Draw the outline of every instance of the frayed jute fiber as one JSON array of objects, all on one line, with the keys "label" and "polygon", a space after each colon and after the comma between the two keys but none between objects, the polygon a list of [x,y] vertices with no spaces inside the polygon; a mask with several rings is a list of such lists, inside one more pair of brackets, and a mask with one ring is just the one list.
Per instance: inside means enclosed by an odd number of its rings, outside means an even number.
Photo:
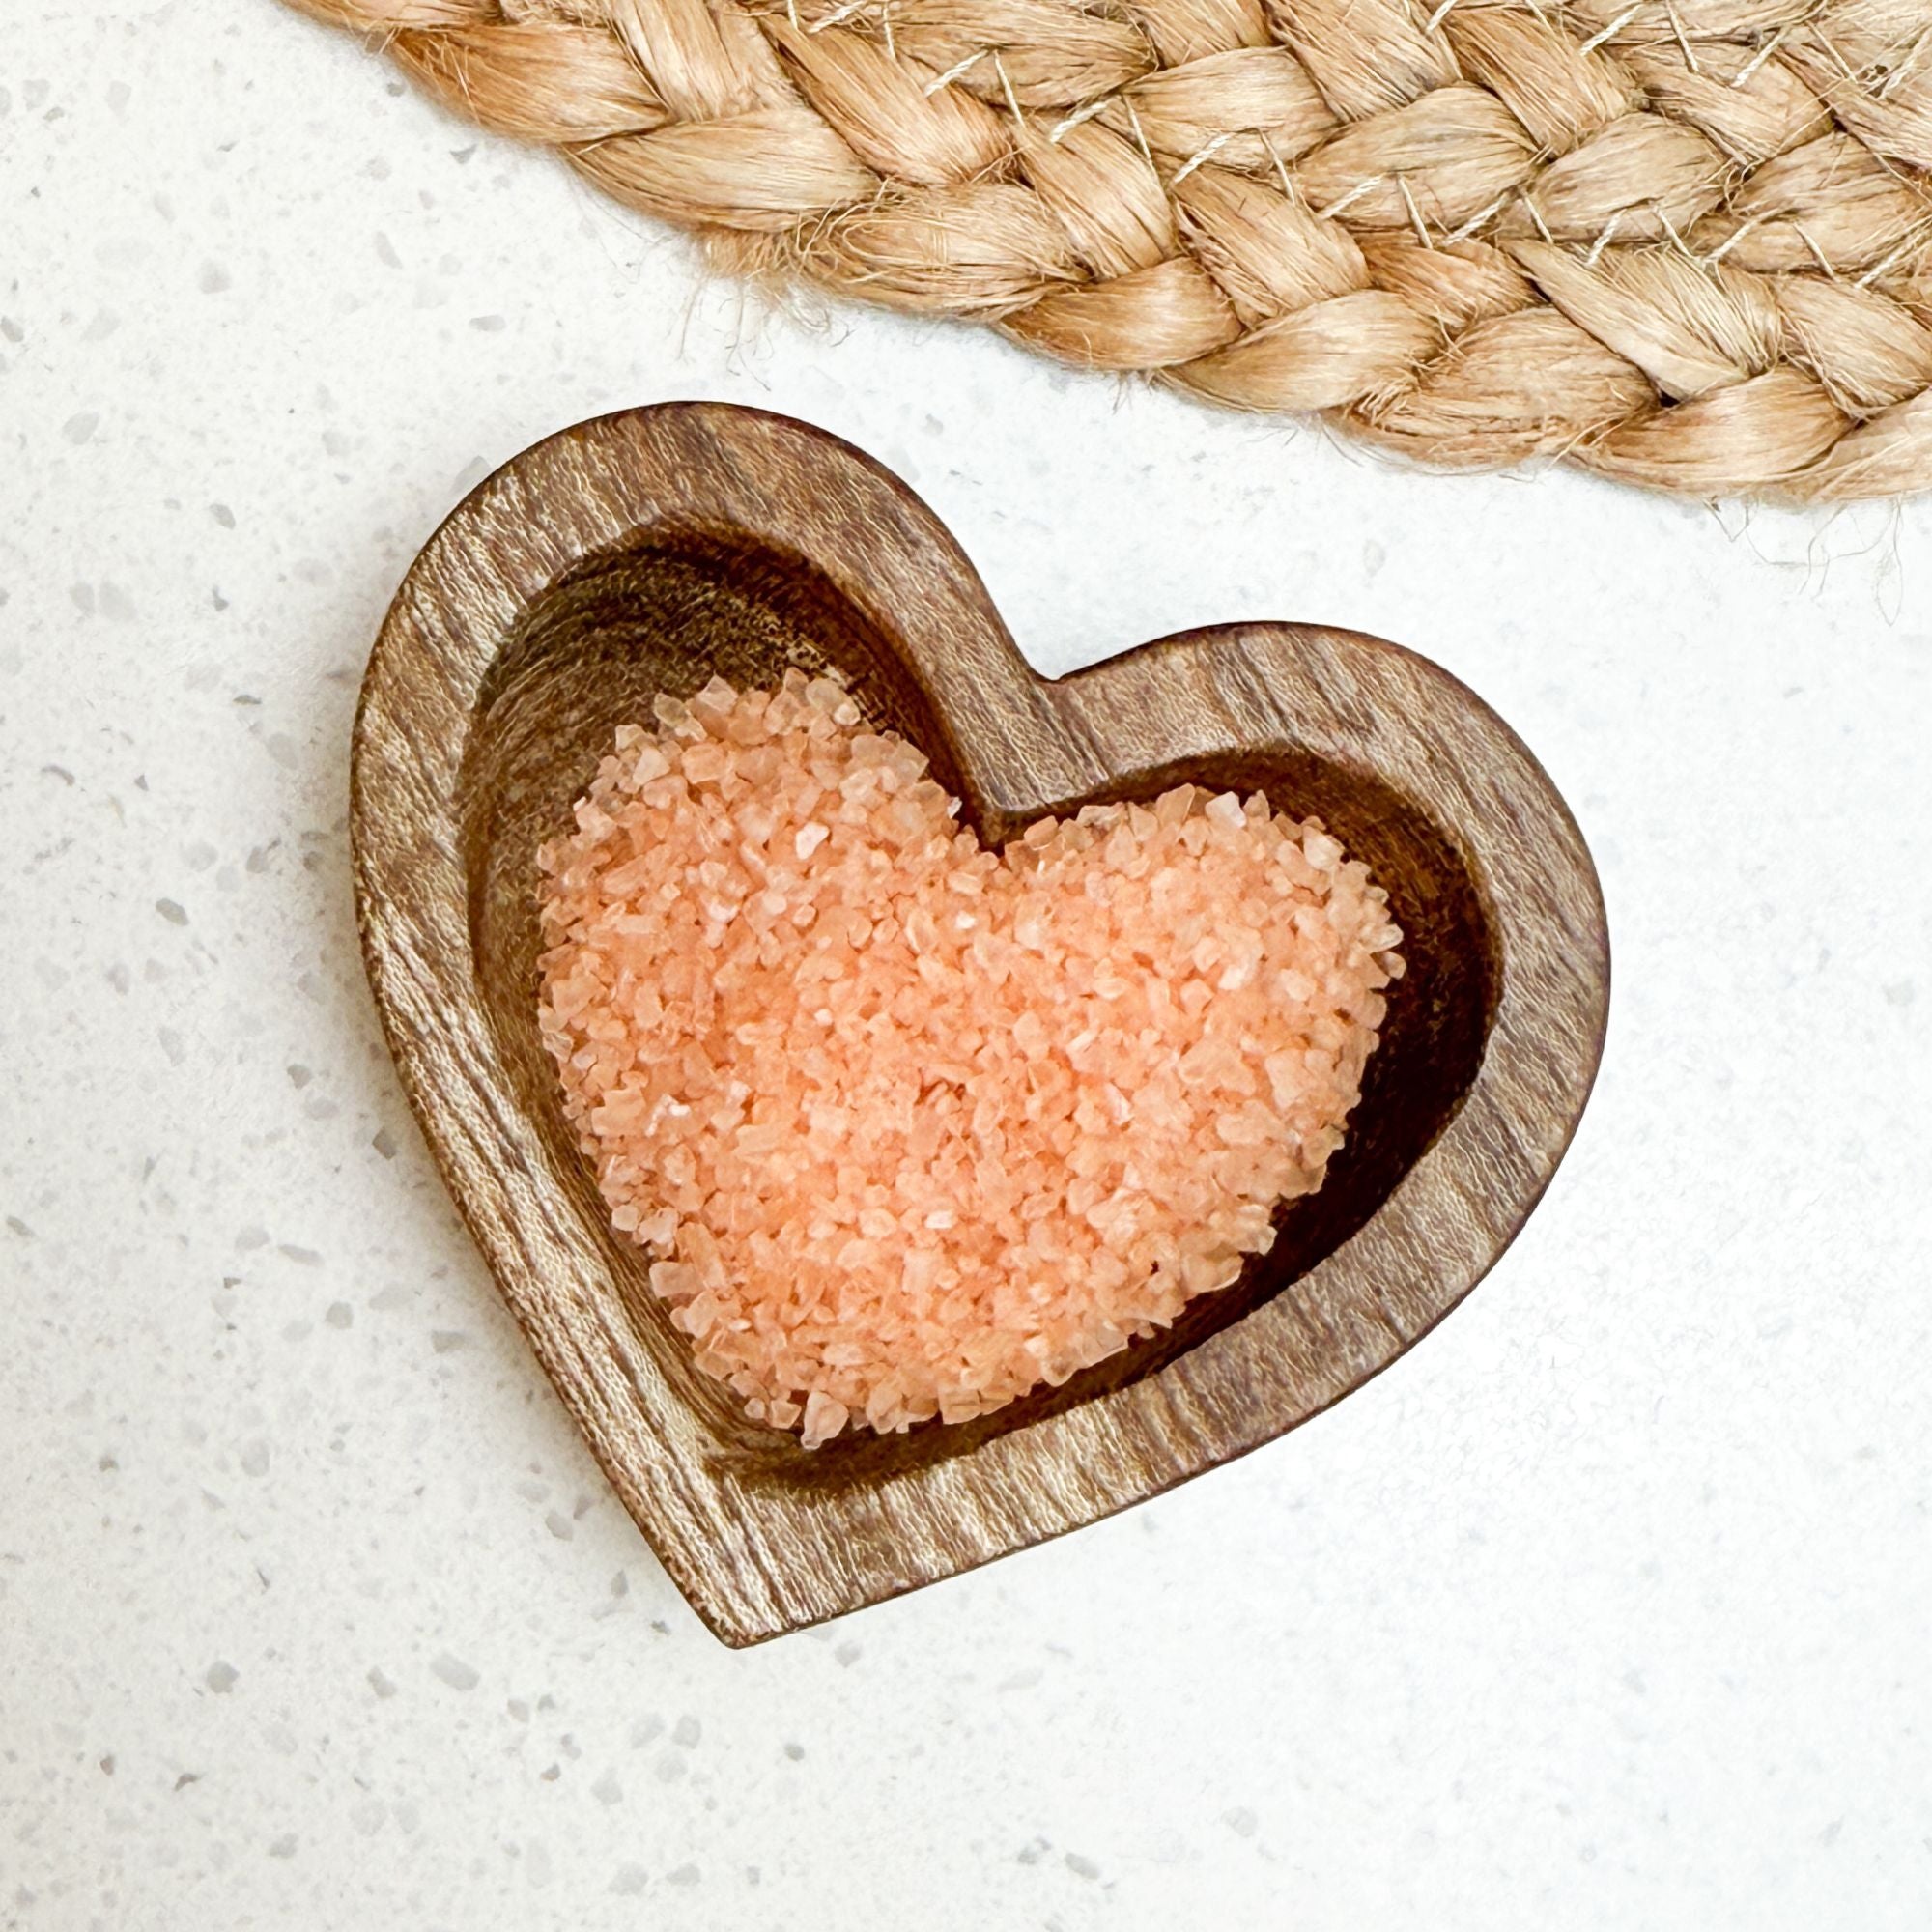
[{"label": "frayed jute fiber", "polygon": [[1932,479],[1932,0],[293,0],[300,9],[382,43],[434,97],[493,131],[552,146],[618,201],[702,235],[732,272],[785,275],[923,314],[977,316],[1037,350],[1091,368],[1138,372],[1237,410],[1321,414],[1372,442],[1426,464],[1488,468],[1552,456],[1664,491],[1827,501],[1894,496]]}]

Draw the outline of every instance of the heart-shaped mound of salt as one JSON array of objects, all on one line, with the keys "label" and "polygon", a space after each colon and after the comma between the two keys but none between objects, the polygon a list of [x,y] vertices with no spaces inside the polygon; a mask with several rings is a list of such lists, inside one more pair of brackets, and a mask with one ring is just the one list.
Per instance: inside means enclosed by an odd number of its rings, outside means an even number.
[{"label": "heart-shaped mound of salt", "polygon": [[706,1372],[731,1384],[753,1419],[801,1430],[810,1447],[861,1421],[883,1434],[930,1418],[962,1421],[1069,1377],[1171,1322],[1192,1296],[1226,1287],[1273,1241],[1278,1205],[1318,1188],[1353,1105],[1400,960],[1385,895],[1318,822],[1183,784],[1148,805],[1101,805],[1037,822],[1001,853],[984,849],[912,745],[867,726],[842,684],[791,671],[779,691],[742,693],[717,679],[687,703],[660,697],[655,730],[626,726],[576,811],[577,832],[543,848],[543,1033],[616,1229],[659,1256],[649,1274]]}]

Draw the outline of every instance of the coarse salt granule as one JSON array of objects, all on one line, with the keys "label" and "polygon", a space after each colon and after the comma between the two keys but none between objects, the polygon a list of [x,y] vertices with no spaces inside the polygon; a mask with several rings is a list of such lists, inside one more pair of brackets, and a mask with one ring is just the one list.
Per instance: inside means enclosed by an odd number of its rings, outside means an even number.
[{"label": "coarse salt granule", "polygon": [[1318,823],[1183,785],[1148,804],[1099,806],[1033,825],[1001,854],[984,850],[909,743],[869,727],[842,684],[788,672],[780,690],[740,693],[717,679],[688,702],[658,697],[655,728],[625,727],[576,811],[577,830],[541,851],[542,1033],[616,1229],[654,1255],[649,1277],[706,1372],[728,1382],[753,1417],[819,1443],[860,1423],[881,1432],[984,1414],[1042,1383],[1056,1384],[1173,1321],[1189,1298],[1226,1286],[1272,1241],[1275,1204],[1318,1188],[1353,1105],[1400,960],[1385,895]]}]

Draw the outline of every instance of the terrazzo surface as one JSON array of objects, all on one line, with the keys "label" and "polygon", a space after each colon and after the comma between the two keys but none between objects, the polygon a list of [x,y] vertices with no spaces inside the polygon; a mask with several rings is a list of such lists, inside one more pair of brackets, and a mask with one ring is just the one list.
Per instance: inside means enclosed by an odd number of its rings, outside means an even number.
[{"label": "terrazzo surface", "polygon": [[[13,0],[0,15],[0,811],[12,847],[0,958],[0,1927],[410,1928],[1255,1927],[1922,1927],[1932,1917],[1932,838],[1923,748],[1932,692],[1932,517],[1923,506],[1805,519],[1667,502],[1568,474],[1451,480],[1402,473],[1326,440],[1047,367],[983,333],[761,299],[707,277],[685,243],[601,204],[546,160],[478,137],[404,91],[380,61],[262,0],[99,8]],[[613,1500],[534,1366],[443,1196],[384,1058],[355,948],[345,829],[347,737],[363,655],[405,563],[464,489],[537,436],[603,409],[696,394],[782,409],[845,435],[905,475],[954,527],[1036,665],[1058,671],[1174,628],[1236,616],[1301,616],[1399,638],[1469,680],[1527,737],[1574,804],[1604,873],[1618,977],[1605,1073],[1570,1161],[1522,1238],[1470,1301],[1396,1368],[1297,1435],[1102,1526],[822,1631],[732,1655],[697,1625]]]}]

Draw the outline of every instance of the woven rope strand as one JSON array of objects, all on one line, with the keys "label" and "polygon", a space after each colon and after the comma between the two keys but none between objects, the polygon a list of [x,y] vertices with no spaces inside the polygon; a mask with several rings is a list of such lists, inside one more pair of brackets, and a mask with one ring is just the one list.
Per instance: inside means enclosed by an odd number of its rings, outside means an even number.
[{"label": "woven rope strand", "polygon": [[1230,408],[1323,415],[1380,447],[1424,464],[1475,468],[1559,457],[1632,483],[1687,494],[1833,501],[1901,495],[1932,481],[1932,0],[291,0],[303,11],[381,43],[435,98],[493,131],[551,146],[614,198],[706,237],[729,268],[799,275],[843,294],[923,313],[977,316],[1046,354],[1093,368],[1142,372]]}]

